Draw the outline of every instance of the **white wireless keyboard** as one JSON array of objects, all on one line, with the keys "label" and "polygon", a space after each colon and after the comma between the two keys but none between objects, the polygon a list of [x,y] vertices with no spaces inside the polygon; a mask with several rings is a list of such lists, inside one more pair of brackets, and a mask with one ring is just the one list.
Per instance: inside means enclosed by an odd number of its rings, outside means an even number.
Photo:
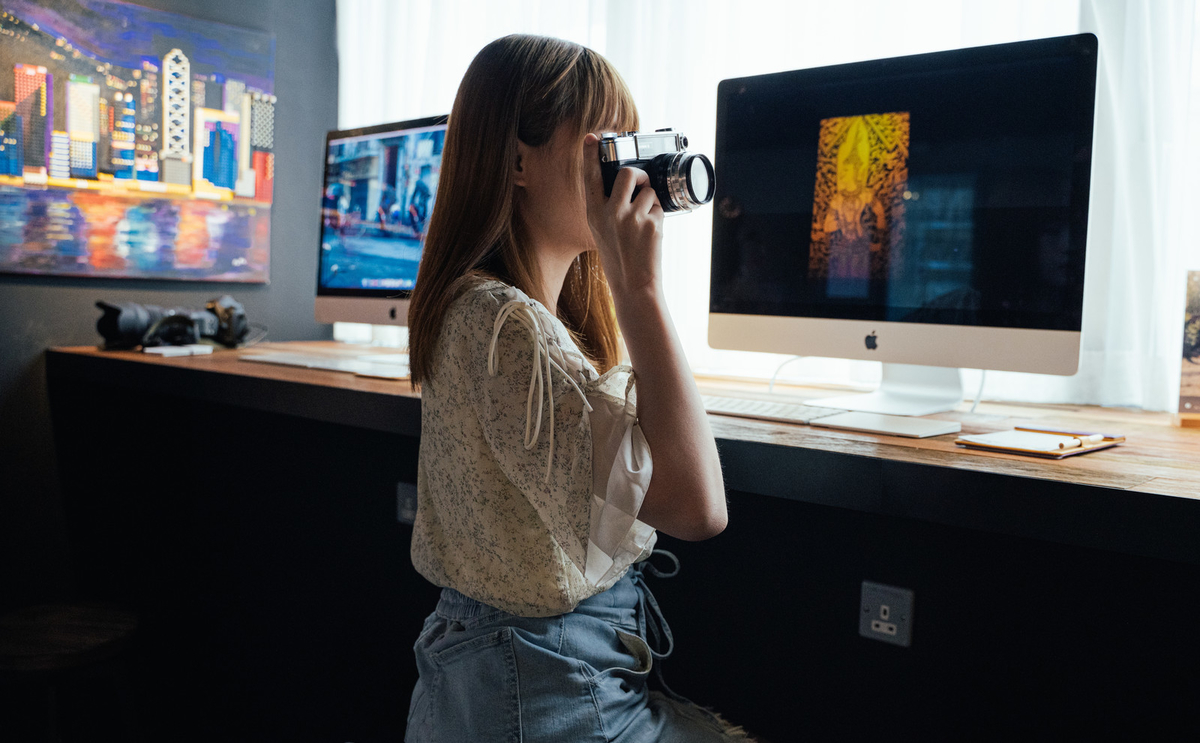
[{"label": "white wireless keyboard", "polygon": [[901,416],[863,412],[850,412],[838,410],[836,415],[826,416],[813,422],[814,426],[912,438],[923,438],[961,432],[961,426],[959,422],[907,416]]},{"label": "white wireless keyboard", "polygon": [[[409,375],[409,367],[405,364],[376,362],[367,355],[353,357],[285,352],[270,352],[259,354],[244,354],[239,357],[240,361],[281,365],[350,373],[359,375],[389,379],[407,379]],[[380,360],[391,361],[398,355],[380,355]]]},{"label": "white wireless keyboard", "polygon": [[913,438],[922,438],[960,432],[961,424],[957,422],[915,417],[846,411],[842,409],[818,407],[797,403],[715,396],[701,396],[706,412],[736,417],[751,418],[778,422],[804,424],[830,428]]},{"label": "white wireless keyboard", "polygon": [[817,419],[846,412],[840,409],[816,407],[794,402],[784,402],[706,395],[701,398],[707,412],[722,415],[788,423],[807,424]]}]

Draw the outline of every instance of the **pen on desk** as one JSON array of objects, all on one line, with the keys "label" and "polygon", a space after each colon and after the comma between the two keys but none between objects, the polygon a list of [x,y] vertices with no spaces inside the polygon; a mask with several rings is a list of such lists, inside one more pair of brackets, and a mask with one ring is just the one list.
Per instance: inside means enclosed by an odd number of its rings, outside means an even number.
[{"label": "pen on desk", "polygon": [[1065,449],[1076,448],[1104,441],[1104,434],[1093,434],[1088,435],[1073,437],[1071,442],[1060,442],[1059,449]]},{"label": "pen on desk", "polygon": [[1013,430],[1075,437],[1084,442],[1099,442],[1110,439],[1121,438],[1125,437],[1113,436],[1101,433],[1099,434],[1089,434],[1085,432],[1055,429],[1037,428],[1025,426],[1015,426]]}]

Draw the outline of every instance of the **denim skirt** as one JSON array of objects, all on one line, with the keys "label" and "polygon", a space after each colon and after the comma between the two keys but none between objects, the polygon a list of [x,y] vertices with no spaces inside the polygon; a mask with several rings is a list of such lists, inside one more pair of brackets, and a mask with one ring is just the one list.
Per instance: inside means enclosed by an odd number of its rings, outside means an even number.
[{"label": "denim skirt", "polygon": [[671,637],[644,582],[639,564],[606,591],[583,601],[570,614],[532,618],[515,616],[469,598],[452,589],[444,588],[435,612],[428,617],[414,649],[420,677],[410,700],[406,743],[557,743],[602,741],[606,743],[704,743],[708,741],[748,740],[744,733],[678,695],[648,690],[647,681],[655,662],[671,652],[653,652],[647,641]]}]

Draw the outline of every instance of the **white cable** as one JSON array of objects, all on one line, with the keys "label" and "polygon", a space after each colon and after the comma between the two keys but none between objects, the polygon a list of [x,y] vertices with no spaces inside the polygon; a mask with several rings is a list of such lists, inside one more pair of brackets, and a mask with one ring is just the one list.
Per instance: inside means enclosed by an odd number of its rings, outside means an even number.
[{"label": "white cable", "polygon": [[776,369],[769,382],[768,391],[769,394],[773,393],[773,386],[782,368],[788,364],[794,361],[800,360],[807,357],[797,355],[784,360]]},{"label": "white cable", "polygon": [[986,378],[986,370],[981,370],[981,376],[978,390],[972,405],[968,414],[974,414],[981,398]]}]

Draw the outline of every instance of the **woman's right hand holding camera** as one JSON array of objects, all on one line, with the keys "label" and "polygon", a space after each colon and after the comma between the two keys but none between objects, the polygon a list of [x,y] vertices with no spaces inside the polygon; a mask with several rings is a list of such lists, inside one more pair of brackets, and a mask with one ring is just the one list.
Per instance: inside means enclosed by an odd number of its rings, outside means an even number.
[{"label": "woman's right hand holding camera", "polygon": [[666,307],[661,280],[661,250],[664,214],[645,171],[631,167],[618,170],[610,197],[605,197],[599,161],[598,137],[589,133],[584,140],[584,171],[588,221],[613,296],[617,317],[637,379],[639,424],[653,453],[662,452],[654,458],[653,474],[638,519],[674,537],[689,540],[707,539],[723,530],[727,521],[722,475],[714,439],[681,344]]},{"label": "woman's right hand holding camera", "polygon": [[661,301],[660,267],[663,219],[664,214],[653,188],[649,187],[649,176],[641,169],[629,167],[618,170],[610,197],[605,196],[599,161],[598,146],[599,138],[593,134],[587,134],[584,154],[587,214],[590,229],[600,255],[619,315],[629,314],[626,310],[638,311],[627,305]]}]

